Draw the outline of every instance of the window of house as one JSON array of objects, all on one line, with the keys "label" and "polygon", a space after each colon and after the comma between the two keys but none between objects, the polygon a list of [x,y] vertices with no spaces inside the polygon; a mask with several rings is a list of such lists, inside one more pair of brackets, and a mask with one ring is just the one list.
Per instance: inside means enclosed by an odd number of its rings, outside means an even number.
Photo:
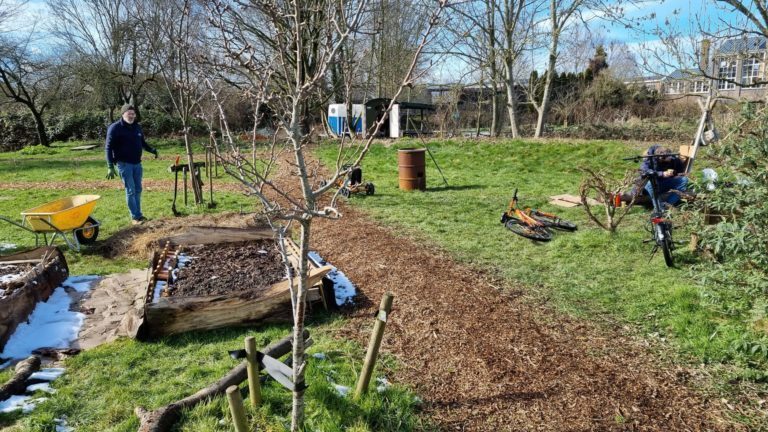
[{"label": "window of house", "polygon": [[709,90],[709,85],[707,81],[705,80],[697,80],[692,82],[692,92],[695,93],[707,93]]},{"label": "window of house", "polygon": [[[742,74],[741,83],[745,85],[750,85],[755,83],[761,81],[760,73],[761,65],[761,61],[756,58],[752,57],[743,60],[742,65]],[[764,87],[764,84],[761,84],[760,87]]]},{"label": "window of house", "polygon": [[735,81],[737,73],[737,66],[735,60],[721,60],[719,63],[718,73],[718,77],[725,79],[723,80],[719,80],[717,86],[718,90],[727,90],[735,88],[735,82],[724,81],[726,80]]},{"label": "window of house", "polygon": [[666,93],[669,94],[679,94],[684,93],[685,89],[685,82],[683,81],[675,81],[667,84],[666,89]]}]

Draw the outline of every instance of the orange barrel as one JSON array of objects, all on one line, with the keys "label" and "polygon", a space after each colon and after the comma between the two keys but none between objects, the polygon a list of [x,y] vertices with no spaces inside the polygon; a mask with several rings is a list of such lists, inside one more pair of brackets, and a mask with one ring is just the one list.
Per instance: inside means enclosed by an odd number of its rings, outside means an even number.
[{"label": "orange barrel", "polygon": [[398,151],[399,188],[403,190],[426,190],[426,185],[425,156],[426,148],[405,148]]}]

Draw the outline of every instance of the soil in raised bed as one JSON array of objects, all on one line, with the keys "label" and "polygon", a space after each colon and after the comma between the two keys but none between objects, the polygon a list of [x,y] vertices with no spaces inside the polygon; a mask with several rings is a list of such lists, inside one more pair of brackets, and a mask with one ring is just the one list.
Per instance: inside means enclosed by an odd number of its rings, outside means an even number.
[{"label": "soil in raised bed", "polygon": [[[23,286],[22,279],[23,275],[30,271],[35,267],[31,264],[14,265],[5,265],[0,262],[0,298],[1,298],[10,294],[15,290]],[[18,277],[12,277],[12,275],[18,275]]]},{"label": "soil in raised bed", "polygon": [[258,297],[260,292],[285,278],[285,268],[274,242],[270,241],[257,241],[215,244],[189,247],[185,247],[183,252],[192,258],[178,273],[177,279],[170,287],[171,296],[181,296],[185,297],[227,294],[236,294],[241,297],[250,298]]}]

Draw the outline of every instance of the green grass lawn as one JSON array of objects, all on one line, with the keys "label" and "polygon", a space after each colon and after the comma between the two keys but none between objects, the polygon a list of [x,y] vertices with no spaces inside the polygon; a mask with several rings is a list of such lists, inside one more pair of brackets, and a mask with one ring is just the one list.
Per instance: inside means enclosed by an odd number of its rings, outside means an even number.
[{"label": "green grass lawn", "polygon": [[[133,413],[135,406],[156,408],[185,397],[212,383],[238,364],[230,358],[227,351],[242,348],[244,336],[255,336],[258,347],[262,347],[290,333],[290,325],[261,327],[257,329],[230,329],[190,333],[149,343],[130,340],[122,340],[82,353],[66,362],[67,372],[52,385],[58,391],[29,414],[0,414],[0,429],[11,431],[53,431],[54,419],[66,416],[69,425],[82,432],[135,431],[140,423]],[[309,348],[309,363],[306,378],[309,387],[306,393],[307,430],[400,431],[429,429],[415,415],[419,402],[415,395],[397,384],[378,390],[374,381],[371,386],[372,391],[354,403],[336,390],[336,385],[353,388],[364,354],[362,347],[333,339],[333,330],[340,324],[331,317],[325,316],[310,324],[315,344]],[[248,419],[261,430],[282,431],[290,425],[291,393],[271,379],[262,388],[263,404],[256,410],[245,399]],[[175,430],[192,432],[231,431],[233,427],[226,398],[220,397],[185,412]],[[386,377],[397,365],[386,357],[377,367],[376,377]]]},{"label": "green grass lawn", "polygon": [[[397,149],[422,145],[416,141],[401,140],[391,147],[375,145],[363,163],[364,180],[376,183],[375,196],[354,195],[351,202],[382,222],[445,248],[461,261],[487,269],[571,314],[602,322],[633,325],[643,335],[670,340],[687,359],[703,363],[736,361],[732,344],[751,330],[741,317],[719,315],[707,309],[700,299],[699,288],[691,277],[690,265],[698,259],[683,245],[675,252],[678,268],[666,268],[660,252],[650,260],[651,245],[642,242],[651,236],[647,233],[648,211],[634,207],[614,236],[589,222],[582,207],[565,209],[548,205],[548,196],[566,193],[577,195],[582,175],[578,167],[587,166],[603,169],[619,178],[636,165],[620,159],[642,153],[646,147],[618,142],[541,142],[511,141],[499,143],[442,141],[428,144],[450,185],[445,187],[435,166],[427,154],[427,192],[406,192],[398,189]],[[519,188],[520,205],[553,211],[579,225],[576,233],[558,232],[550,243],[535,243],[515,235],[500,224],[500,218],[515,190]],[[320,157],[329,164],[335,160],[336,147],[328,143],[319,150]],[[689,241],[690,231],[679,225],[675,233],[678,240]]]},{"label": "green grass lawn", "polygon": [[[79,431],[135,431],[139,423],[132,410],[139,405],[154,409],[187,396],[217,380],[238,363],[227,356],[227,350],[242,348],[244,336],[254,335],[260,348],[290,333],[291,327],[284,325],[192,333],[149,342],[121,340],[78,355],[65,362],[66,374],[54,382],[55,394],[51,395],[30,414],[0,414],[0,431],[54,431],[54,419],[67,415],[69,425]],[[355,403],[337,392],[335,385],[353,387],[364,356],[364,348],[350,342],[341,342],[333,336],[340,323],[335,316],[319,314],[309,325],[315,345],[308,352],[325,354],[323,359],[310,356],[307,374],[307,430],[392,431],[430,429],[416,416],[419,402],[413,393],[397,384],[380,392],[374,390]],[[57,143],[51,148],[0,154],[0,183],[27,182],[85,182],[104,179],[106,171],[102,147],[94,150],[75,152],[69,148],[83,143]],[[53,190],[42,186],[26,190],[0,189],[0,214],[18,221],[23,210],[63,197],[79,194],[101,194],[92,216],[102,223],[96,246],[130,224],[124,192],[116,187],[120,180],[115,178],[115,189],[86,188]],[[263,388],[264,404],[258,409],[247,408],[249,419],[259,430],[282,431],[290,424],[291,394],[272,381]],[[107,259],[86,246],[81,253],[65,252],[71,275],[96,274],[103,275],[146,266],[145,259]],[[176,431],[228,431],[233,429],[226,400],[220,397],[185,413]],[[184,206],[181,195],[176,207],[184,214],[230,211],[254,211],[254,200],[240,193],[215,193],[216,208]],[[162,159],[144,159],[145,179],[172,179],[166,169],[176,154],[183,154],[183,147],[177,141],[161,141],[158,146]],[[173,217],[171,211],[172,190],[142,193],[143,212],[152,219]],[[0,243],[16,245],[17,250],[35,247],[33,234],[0,221]],[[378,365],[373,378],[388,376],[397,366],[392,359],[383,358]],[[0,384],[13,374],[11,369],[0,371]],[[216,182],[233,182],[221,170]]]}]

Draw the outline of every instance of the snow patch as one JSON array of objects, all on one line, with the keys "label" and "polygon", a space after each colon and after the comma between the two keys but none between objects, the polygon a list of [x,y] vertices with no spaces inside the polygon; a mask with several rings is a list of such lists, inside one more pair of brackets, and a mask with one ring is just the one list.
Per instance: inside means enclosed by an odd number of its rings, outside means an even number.
[{"label": "snow patch", "polygon": [[20,409],[24,413],[28,413],[34,410],[36,405],[47,400],[47,398],[37,398],[33,399],[32,396],[20,395],[12,395],[10,398],[0,402],[0,413],[9,413]]},{"label": "snow patch", "polygon": [[54,419],[54,423],[56,423],[55,432],[73,432],[76,430],[75,429],[68,426],[67,424],[67,420],[66,416],[64,416],[61,418]]},{"label": "snow patch", "polygon": [[178,268],[182,268],[186,266],[189,262],[193,260],[195,257],[187,255],[183,253],[179,253],[178,257],[178,261],[177,264]]},{"label": "snow patch", "polygon": [[333,384],[334,387],[337,393],[342,397],[346,397],[350,391],[350,387],[345,386],[337,384]]},{"label": "snow patch", "polygon": [[80,293],[89,292],[94,282],[100,279],[100,276],[90,275],[83,275],[81,276],[71,276],[66,279],[62,284],[63,287],[69,287]]},{"label": "snow patch", "polygon": [[158,281],[155,286],[153,297],[153,302],[158,300],[158,299],[161,295],[162,291],[166,288],[168,282],[164,281]]},{"label": "snow patch", "polygon": [[353,304],[353,299],[356,295],[356,289],[353,283],[340,271],[337,268],[326,261],[316,252],[310,251],[308,255],[311,260],[318,266],[329,265],[334,268],[325,276],[334,283],[334,290],[336,302],[338,306],[350,305]]},{"label": "snow patch", "polygon": [[[0,354],[1,358],[21,359],[29,356],[33,350],[44,347],[57,348],[68,348],[70,343],[76,339],[85,317],[82,313],[69,310],[72,299],[63,287],[55,289],[47,302],[38,303],[26,322],[19,325],[6,344],[4,351]],[[76,280],[67,285],[79,291],[84,288],[87,292],[85,282]],[[73,278],[69,278],[64,282],[65,286]]]},{"label": "snow patch", "polygon": [[391,383],[384,377],[380,377],[376,380],[378,384],[377,389],[378,392],[381,393],[387,390],[391,385]]},{"label": "snow patch", "polygon": [[42,391],[51,394],[56,392],[57,391],[52,388],[51,387],[49,382],[43,382],[45,383],[40,383],[28,386],[26,389],[27,394],[28,393],[33,393],[36,391]]},{"label": "snow patch", "polygon": [[[24,275],[24,271],[19,273],[13,273],[0,276],[0,284],[7,283],[12,281]],[[0,270],[6,269],[15,270],[19,267],[12,265],[0,265]]]},{"label": "snow patch", "polygon": [[34,373],[30,375],[29,379],[32,380],[53,381],[59,377],[65,372],[65,368],[44,368],[39,371]]}]

